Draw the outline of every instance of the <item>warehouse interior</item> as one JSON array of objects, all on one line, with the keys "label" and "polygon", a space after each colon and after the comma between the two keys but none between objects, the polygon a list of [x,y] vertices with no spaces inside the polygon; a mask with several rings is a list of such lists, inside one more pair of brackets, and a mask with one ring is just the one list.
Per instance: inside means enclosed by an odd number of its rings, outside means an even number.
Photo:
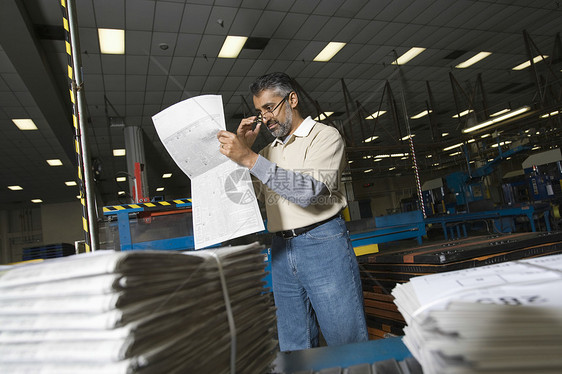
[{"label": "warehouse interior", "polygon": [[[381,271],[367,258],[435,241],[468,240],[476,234],[550,233],[560,230],[560,204],[562,197],[561,117],[562,105],[562,8],[558,0],[482,0],[375,0],[75,0],[75,34],[81,67],[71,66],[80,74],[83,105],[79,115],[84,124],[82,152],[87,154],[85,175],[79,175],[69,74],[68,33],[63,26],[64,8],[57,0],[3,0],[0,13],[0,181],[0,264],[22,261],[25,249],[65,242],[84,250],[85,209],[100,248],[120,249],[115,215],[105,214],[104,208],[153,201],[185,201],[191,197],[190,181],[167,152],[156,131],[152,116],[177,102],[203,94],[222,95],[227,130],[235,132],[241,119],[255,114],[249,87],[257,76],[281,70],[296,80],[305,109],[313,118],[338,129],[345,141],[348,166],[343,175],[348,203],[348,228],[366,252],[358,252],[367,287],[390,288],[376,280]],[[100,29],[123,30],[125,50],[121,53],[101,53],[99,34]],[[133,154],[127,132],[133,128],[143,153],[140,185],[136,179]],[[234,57],[218,56],[227,36],[247,37],[240,52]],[[329,61],[318,61],[318,54],[330,43],[343,43]],[[254,147],[256,152],[274,139],[267,131],[261,131]],[[399,334],[387,314],[388,323],[373,330]],[[373,229],[401,226],[372,239]],[[520,240],[543,243],[533,235]],[[25,123],[21,129],[15,120],[33,120]]]}]

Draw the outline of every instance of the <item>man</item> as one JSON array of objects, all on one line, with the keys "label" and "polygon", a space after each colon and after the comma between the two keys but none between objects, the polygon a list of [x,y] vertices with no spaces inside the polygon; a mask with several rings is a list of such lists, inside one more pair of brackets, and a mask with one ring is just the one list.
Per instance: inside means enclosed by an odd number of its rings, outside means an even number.
[{"label": "man", "polygon": [[[347,204],[341,189],[341,173],[345,164],[344,142],[336,129],[316,122],[309,117],[303,119],[299,106],[299,99],[290,77],[283,73],[273,73],[258,78],[250,87],[258,115],[243,119],[235,134],[225,131],[218,132],[221,153],[250,170],[251,174],[263,183],[269,232],[275,232],[271,246],[273,291],[277,312],[279,343],[282,351],[310,348],[318,345],[319,326],[328,345],[337,345],[368,340],[358,266],[345,224],[339,213]],[[256,155],[251,149],[262,124],[277,138]]]}]

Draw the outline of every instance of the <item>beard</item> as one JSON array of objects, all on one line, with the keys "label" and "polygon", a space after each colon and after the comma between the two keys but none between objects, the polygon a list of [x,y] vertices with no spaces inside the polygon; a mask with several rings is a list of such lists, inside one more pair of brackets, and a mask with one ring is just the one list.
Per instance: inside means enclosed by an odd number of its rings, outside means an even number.
[{"label": "beard", "polygon": [[[281,122],[274,119],[269,120],[266,125],[271,134],[275,137],[278,138],[286,136],[290,132],[292,125],[292,111],[290,106],[286,105],[285,116],[285,121]],[[269,129],[269,125],[276,124],[276,127],[272,130]]]}]

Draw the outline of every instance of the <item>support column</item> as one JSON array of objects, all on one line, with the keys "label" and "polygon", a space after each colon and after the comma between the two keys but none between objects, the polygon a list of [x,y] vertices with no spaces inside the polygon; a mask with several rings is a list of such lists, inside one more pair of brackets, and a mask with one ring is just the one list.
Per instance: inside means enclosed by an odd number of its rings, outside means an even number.
[{"label": "support column", "polygon": [[[137,184],[142,186],[142,191],[143,197],[149,197],[147,178],[146,164],[142,129],[138,126],[126,126],[124,129],[124,133],[126,153],[127,170],[129,177],[128,179],[129,183],[129,192],[135,202],[139,202],[134,198],[139,195],[135,193]],[[136,183],[136,178],[139,177],[135,175],[135,164],[138,163],[141,165],[141,184]]]}]

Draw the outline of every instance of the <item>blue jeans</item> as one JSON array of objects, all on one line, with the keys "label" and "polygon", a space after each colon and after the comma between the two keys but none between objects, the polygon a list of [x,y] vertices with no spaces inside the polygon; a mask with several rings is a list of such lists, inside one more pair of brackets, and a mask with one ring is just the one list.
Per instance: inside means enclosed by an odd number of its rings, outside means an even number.
[{"label": "blue jeans", "polygon": [[275,235],[272,244],[272,280],[274,297],[277,310],[277,320],[280,351],[299,350],[318,346],[319,326],[328,345],[338,345],[369,340],[365,320],[361,282],[357,262],[344,221],[340,218],[335,218],[322,225],[291,239],[284,239]]}]

